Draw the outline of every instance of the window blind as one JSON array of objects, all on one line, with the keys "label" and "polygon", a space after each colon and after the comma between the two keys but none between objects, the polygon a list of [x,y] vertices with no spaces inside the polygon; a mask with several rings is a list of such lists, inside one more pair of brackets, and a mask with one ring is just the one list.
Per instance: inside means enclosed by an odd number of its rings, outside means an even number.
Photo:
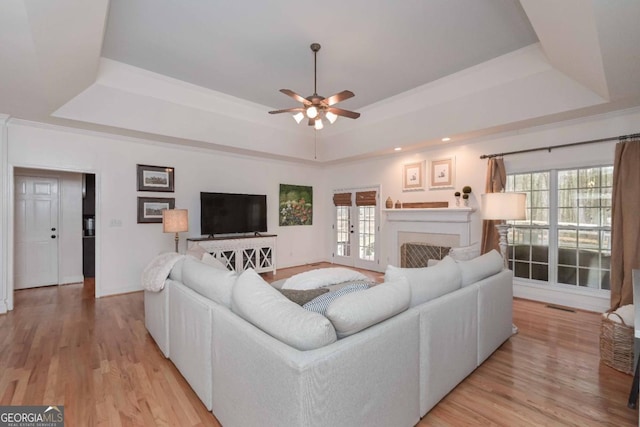
[{"label": "window blind", "polygon": [[356,206],[376,206],[377,191],[364,191],[362,192],[356,192]]},{"label": "window blind", "polygon": [[335,193],[333,196],[333,201],[335,206],[352,206],[351,193]]}]

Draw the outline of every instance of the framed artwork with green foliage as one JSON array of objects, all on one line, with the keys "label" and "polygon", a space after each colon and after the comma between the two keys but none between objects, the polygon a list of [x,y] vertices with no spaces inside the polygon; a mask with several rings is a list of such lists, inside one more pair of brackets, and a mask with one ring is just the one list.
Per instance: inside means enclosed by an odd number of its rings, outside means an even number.
[{"label": "framed artwork with green foliage", "polygon": [[312,225],[313,211],[313,190],[311,186],[304,186],[284,184],[280,184],[279,203],[279,226]]}]

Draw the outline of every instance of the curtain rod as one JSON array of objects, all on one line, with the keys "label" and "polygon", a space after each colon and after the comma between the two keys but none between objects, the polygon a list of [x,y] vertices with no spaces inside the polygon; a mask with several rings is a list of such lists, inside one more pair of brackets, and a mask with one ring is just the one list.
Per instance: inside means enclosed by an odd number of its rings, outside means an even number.
[{"label": "curtain rod", "polygon": [[640,133],[635,133],[637,134],[624,135],[616,137],[611,137],[607,138],[584,141],[573,143],[563,144],[552,146],[543,147],[528,149],[514,151],[501,153],[489,154],[481,155],[480,159],[500,157],[508,155],[519,154],[540,151],[548,150],[549,152],[553,149],[569,147],[602,142],[625,139],[630,138],[636,138],[640,137]]}]

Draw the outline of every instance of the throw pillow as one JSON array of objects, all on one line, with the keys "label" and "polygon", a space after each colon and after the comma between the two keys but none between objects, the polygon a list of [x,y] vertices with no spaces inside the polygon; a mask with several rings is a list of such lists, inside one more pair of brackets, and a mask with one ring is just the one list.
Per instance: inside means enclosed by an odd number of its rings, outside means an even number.
[{"label": "throw pillow", "polygon": [[458,265],[462,274],[462,287],[465,287],[471,284],[498,273],[504,268],[504,260],[501,254],[494,250],[468,261],[459,261]]},{"label": "throw pillow", "polygon": [[232,311],[273,337],[290,346],[302,351],[315,349],[334,343],[337,339],[334,327],[328,319],[316,313],[310,312],[289,300],[276,289],[271,286],[252,269],[248,269],[241,274],[233,288],[232,299]]},{"label": "throw pillow", "polygon": [[234,272],[213,267],[191,257],[185,257],[182,271],[183,283],[188,287],[200,294],[214,301],[227,307],[231,307],[231,295],[233,287],[237,277]]},{"label": "throw pillow", "polygon": [[279,291],[287,298],[291,301],[301,306],[312,300],[317,297],[325,293],[329,292],[329,288],[318,288],[320,289],[304,290],[280,289]]},{"label": "throw pillow", "polygon": [[227,267],[219,260],[209,253],[205,252],[202,256],[202,262],[206,264],[225,271],[228,271]]},{"label": "throw pillow", "polygon": [[192,245],[187,249],[186,254],[187,255],[191,256],[199,260],[201,260],[203,255],[208,252],[204,249],[200,244],[196,243]]},{"label": "throw pillow", "polygon": [[447,256],[438,263],[432,267],[416,268],[400,268],[389,265],[386,270],[385,275],[385,282],[396,282],[402,278],[406,278],[411,288],[411,301],[410,306],[414,307],[421,304],[461,288],[462,278],[461,273],[455,261],[451,257]]},{"label": "throw pillow", "polygon": [[336,330],[338,338],[342,338],[351,335],[387,319],[405,310],[409,307],[411,299],[411,289],[406,278],[401,278],[395,283],[383,283],[361,292],[351,293],[333,301],[326,310],[326,314]]},{"label": "throw pillow", "polygon": [[448,255],[452,257],[455,261],[464,261],[473,259],[481,255],[480,243],[475,243],[471,245],[463,247],[455,247],[450,249]]},{"label": "throw pillow", "polygon": [[302,306],[304,309],[324,315],[325,315],[327,309],[333,301],[340,297],[351,293],[365,290],[369,288],[369,284],[355,284],[346,286],[336,291],[324,294],[317,297]]}]

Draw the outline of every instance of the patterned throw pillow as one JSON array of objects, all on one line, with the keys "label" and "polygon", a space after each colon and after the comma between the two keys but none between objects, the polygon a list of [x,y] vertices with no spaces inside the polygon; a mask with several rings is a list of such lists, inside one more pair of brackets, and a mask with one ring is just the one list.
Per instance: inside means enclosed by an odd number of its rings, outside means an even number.
[{"label": "patterned throw pillow", "polygon": [[281,293],[291,301],[301,306],[309,302],[319,296],[329,292],[329,289],[325,288],[317,288],[319,289],[305,290],[282,289],[278,289]]},{"label": "patterned throw pillow", "polygon": [[315,298],[302,306],[304,308],[310,311],[316,312],[320,314],[325,315],[328,307],[333,301],[341,296],[351,293],[369,289],[369,284],[362,283],[364,284],[356,284],[345,286],[345,287],[334,292],[326,293]]}]

